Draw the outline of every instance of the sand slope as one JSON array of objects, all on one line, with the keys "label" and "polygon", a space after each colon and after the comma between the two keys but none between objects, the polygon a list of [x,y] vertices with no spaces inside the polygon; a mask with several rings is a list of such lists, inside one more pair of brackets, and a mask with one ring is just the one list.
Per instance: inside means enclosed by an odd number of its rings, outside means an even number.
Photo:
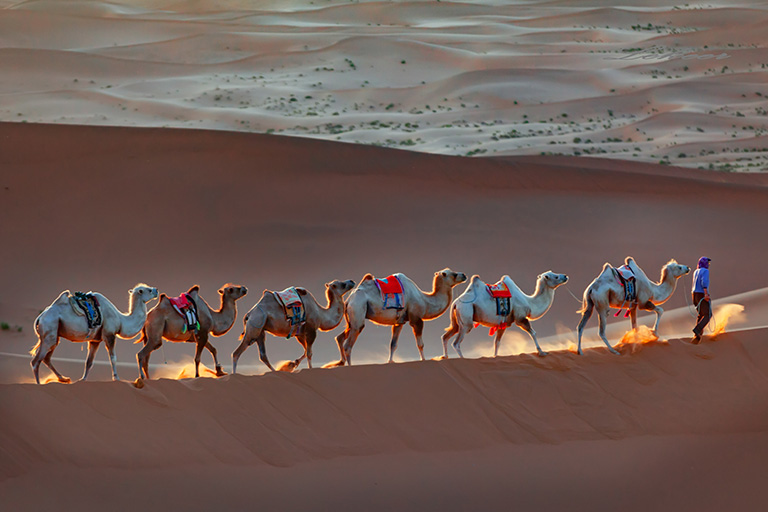
[{"label": "sand slope", "polygon": [[[137,390],[128,383],[79,383],[74,385],[2,385],[0,405],[5,418],[0,428],[0,493],[25,510],[47,502],[46,497],[25,506],[24,499],[36,476],[61,472],[61,477],[46,479],[46,494],[74,498],[66,482],[107,471],[111,478],[128,479],[130,489],[141,490],[154,478],[162,477],[164,499],[197,509],[221,504],[239,509],[256,496],[265,502],[321,509],[335,502],[342,492],[364,499],[367,507],[383,510],[400,496],[424,487],[405,507],[408,511],[437,501],[447,510],[461,510],[469,497],[487,493],[489,507],[497,511],[504,497],[541,487],[540,479],[555,481],[564,495],[540,498],[539,507],[579,498],[579,507],[608,511],[618,496],[600,491],[614,477],[600,473],[611,466],[614,475],[629,475],[644,498],[624,503],[626,510],[659,509],[687,502],[716,511],[724,498],[742,506],[765,498],[764,489],[754,487],[753,472],[764,471],[765,462],[743,450],[748,446],[764,447],[768,430],[768,350],[764,342],[766,330],[730,333],[696,347],[674,340],[668,344],[643,345],[642,350],[616,357],[596,348],[581,358],[566,351],[543,358],[527,355],[494,359],[449,361],[305,371],[294,375],[228,376],[219,380],[157,381]],[[739,497],[723,484],[687,497],[682,492],[656,493],[664,483],[685,480],[676,468],[678,457],[693,457],[699,446],[707,445],[710,455],[686,471],[709,471],[750,491]],[[182,492],[188,485],[216,472],[217,489],[253,478],[253,485],[223,494]],[[106,483],[101,492],[77,491],[77,503],[94,508],[112,502],[103,489],[113,489],[119,498],[125,495],[126,481]],[[443,486],[438,479],[451,477],[440,466],[449,463],[460,475],[464,493]],[[729,456],[732,475],[715,466]],[[143,503],[157,492],[153,485],[137,499]],[[341,481],[322,475],[329,470],[344,477]],[[128,504],[118,501],[118,510],[128,510]]]},{"label": "sand slope", "polygon": [[[0,210],[0,249],[6,270],[0,276],[0,320],[23,332],[0,331],[4,353],[20,355],[16,358],[0,357],[3,382],[29,381],[26,352],[36,341],[31,327],[36,315],[65,289],[102,291],[122,310],[127,310],[127,290],[142,280],[174,296],[198,282],[203,296],[214,306],[218,304],[217,288],[229,281],[247,285],[250,293],[237,303],[240,313],[231,332],[215,340],[226,369],[242,325],[242,315],[260,298],[262,290],[304,285],[323,302],[323,284],[333,279],[359,279],[368,271],[380,276],[401,271],[429,290],[433,273],[445,266],[492,281],[507,273],[530,294],[537,274],[550,269],[571,276],[568,286],[558,291],[551,312],[533,325],[542,337],[572,331],[578,322],[578,304],[567,291],[579,296],[607,260],[617,265],[631,254],[652,278],[671,257],[692,266],[704,252],[714,259],[713,292],[718,299],[768,286],[764,262],[768,241],[754,230],[768,222],[768,194],[764,177],[720,174],[635,163],[524,157],[508,160],[458,158],[295,138],[209,131],[80,127],[0,123],[0,152],[3,156]],[[357,362],[385,362],[390,330],[370,325],[356,345]],[[73,366],[60,366],[72,378],[82,374],[82,345],[63,341],[53,360],[73,360]],[[428,358],[443,353],[439,338],[448,321],[444,317],[426,324],[425,341]],[[136,345],[119,340],[117,350],[123,378],[135,378]],[[272,361],[298,357],[299,344],[270,337],[266,344]],[[320,334],[314,348],[317,365],[339,357],[332,337],[338,330]],[[192,346],[166,343],[165,356],[170,362],[190,362]],[[404,330],[396,358],[411,361],[418,355],[409,329]],[[254,348],[241,357],[242,371],[248,374],[264,371]],[[487,330],[475,330],[464,345],[489,353]],[[689,277],[665,306],[666,310],[685,309]],[[683,317],[681,323],[662,323],[660,336],[682,336],[690,329]],[[768,325],[768,314],[763,307],[746,312],[752,326]],[[100,365],[94,379],[109,379],[110,373]],[[150,362],[163,365],[163,352],[157,351]],[[103,365],[107,356],[101,351],[96,360]],[[179,375],[176,366],[161,375]],[[506,341],[501,353],[510,354]]]}]

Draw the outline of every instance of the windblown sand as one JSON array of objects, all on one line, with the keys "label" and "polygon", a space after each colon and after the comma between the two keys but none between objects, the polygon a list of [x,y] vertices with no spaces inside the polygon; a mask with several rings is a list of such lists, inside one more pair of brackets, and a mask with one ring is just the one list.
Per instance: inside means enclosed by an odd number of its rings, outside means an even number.
[{"label": "windblown sand", "polygon": [[[762,2],[670,6],[663,3],[548,2],[514,5],[487,2],[189,1],[0,1],[0,502],[3,510],[397,510],[542,510],[715,511],[764,509],[768,443],[768,236],[768,177],[763,173],[721,173],[711,169],[757,171],[766,169],[766,10]],[[34,318],[64,289],[102,292],[125,312],[130,288],[143,281],[172,296],[196,285],[215,308],[220,285],[231,281],[249,287],[231,331],[212,341],[227,372],[245,314],[266,290],[304,285],[324,305],[324,282],[403,272],[428,291],[434,272],[446,267],[493,282],[507,273],[529,294],[539,273],[549,270],[570,275],[547,315],[533,324],[549,357],[537,358],[530,337],[510,327],[495,360],[487,328],[474,329],[461,345],[467,360],[419,361],[412,333],[404,328],[393,365],[386,365],[390,329],[368,324],[356,344],[354,368],[318,368],[339,358],[333,338],[343,326],[317,336],[313,370],[266,374],[254,346],[240,358],[239,375],[191,380],[193,345],[168,342],[150,358],[151,380],[135,388],[137,344],[117,340],[119,382],[113,382],[103,347],[87,383],[34,385],[30,365]],[[652,279],[671,257],[692,267],[704,253],[711,258],[716,317],[701,346],[687,344],[693,322],[688,275],[667,303],[657,341],[649,342],[647,315],[638,339],[620,346],[621,356],[608,355],[590,320],[584,357],[573,354],[581,293],[607,261],[617,266],[630,254]],[[52,358],[58,369],[75,380],[83,373],[84,345],[62,340]],[[267,336],[267,350],[274,364],[301,355],[298,342]],[[443,316],[425,325],[426,357],[442,355]],[[611,316],[607,335],[615,345],[627,333],[629,320]]]}]

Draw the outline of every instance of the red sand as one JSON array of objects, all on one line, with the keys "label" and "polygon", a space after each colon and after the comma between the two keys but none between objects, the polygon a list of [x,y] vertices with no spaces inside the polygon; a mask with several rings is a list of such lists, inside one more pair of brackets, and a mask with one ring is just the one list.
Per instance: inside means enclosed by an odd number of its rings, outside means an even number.
[{"label": "red sand", "polygon": [[0,388],[3,412],[0,494],[18,510],[37,510],[64,503],[91,509],[99,508],[160,510],[159,501],[184,510],[217,507],[240,509],[256,504],[294,509],[363,508],[373,510],[464,509],[470,505],[493,510],[509,509],[509,500],[530,509],[651,510],[695,509],[700,510],[750,510],[768,497],[762,482],[766,466],[762,455],[768,443],[768,348],[765,329],[725,335],[696,347],[679,341],[643,346],[643,350],[617,357],[595,348],[582,358],[562,351],[544,358],[528,355],[500,358],[382,365],[216,379],[150,381],[142,390],[127,383],[80,383],[72,385],[5,385]]},{"label": "red sand", "polygon": [[[492,281],[507,272],[530,293],[537,274],[548,269],[569,274],[568,288],[578,295],[607,261],[618,264],[631,253],[652,278],[671,256],[691,266],[702,253],[712,257],[713,293],[718,298],[766,287],[768,195],[766,180],[641,164],[560,158],[467,159],[301,139],[219,132],[39,125],[0,123],[0,261],[0,320],[23,330],[0,333],[0,500],[12,510],[75,509],[148,510],[277,507],[281,509],[523,510],[749,510],[764,502],[768,421],[768,329],[741,331],[695,346],[678,341],[632,348],[619,358],[594,348],[583,357],[560,351],[542,359],[527,354],[496,359],[432,361],[214,379],[150,381],[144,389],[110,381],[103,349],[91,383],[32,385],[26,352],[34,343],[32,320],[62,289],[101,291],[126,310],[128,288],[142,280],[173,296],[199,282],[204,297],[214,304],[218,286],[229,280],[250,287],[231,332],[214,340],[227,370],[245,312],[259,299],[261,289],[301,285],[321,297],[324,281],[403,272],[427,289],[433,272],[445,266]],[[578,303],[559,289],[552,310],[534,325],[542,337],[576,327]],[[368,326],[356,346],[357,361],[385,362],[389,330]],[[53,357],[66,375],[79,377],[85,356],[78,345],[63,340]],[[135,379],[135,344],[117,341],[121,378]],[[442,316],[425,328],[426,353],[430,358],[443,352],[438,338],[448,321]],[[332,337],[338,330],[319,334],[314,357],[317,366],[338,357]],[[268,337],[267,348],[273,361],[299,355],[298,343]],[[767,325],[764,290],[749,300],[746,313],[751,325]],[[169,361],[189,361],[191,345],[165,343]],[[403,332],[397,358],[411,361],[417,356],[410,332]],[[255,348],[241,358],[246,375],[262,371]],[[464,346],[489,346],[488,337],[478,329]],[[664,308],[686,308],[682,286]],[[374,188],[396,188],[396,201],[384,202]],[[672,314],[660,330],[690,326]],[[151,360],[159,374],[164,356],[158,350]]]}]

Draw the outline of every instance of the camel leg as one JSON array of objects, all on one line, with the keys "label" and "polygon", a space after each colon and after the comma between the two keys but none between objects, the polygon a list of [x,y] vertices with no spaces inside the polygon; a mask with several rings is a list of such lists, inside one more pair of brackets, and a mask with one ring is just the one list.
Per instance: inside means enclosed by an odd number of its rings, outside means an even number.
[{"label": "camel leg", "polygon": [[81,379],[82,381],[86,380],[91,368],[96,354],[100,346],[101,340],[97,340],[93,341],[88,341],[88,351],[87,358],[83,375]]},{"label": "camel leg", "polygon": [[409,323],[411,324],[416,341],[417,347],[420,354],[420,358],[423,362],[425,359],[423,349],[424,349],[424,345],[422,337],[424,325],[423,319],[419,318],[409,319]]},{"label": "camel leg", "polygon": [[196,348],[194,360],[195,366],[195,378],[199,378],[199,365],[201,361],[201,357],[202,351],[205,346],[208,342],[208,333],[204,331],[200,331],[197,335],[193,336],[196,343]]},{"label": "camel leg", "polygon": [[239,346],[233,351],[232,356],[232,373],[235,374],[237,373],[237,364],[240,357],[244,351],[248,348],[249,344],[245,338],[241,342]]},{"label": "camel leg", "polygon": [[52,363],[51,358],[54,350],[50,350],[46,355],[43,360],[44,364],[55,374],[59,382],[64,383],[70,383],[71,379],[60,374],[55,368]]},{"label": "camel leg", "polygon": [[628,310],[630,319],[631,325],[632,330],[635,331],[637,330],[637,306],[635,305]]},{"label": "camel leg", "polygon": [[396,350],[399,336],[405,324],[397,324],[393,325],[391,330],[392,332],[390,343],[390,351],[388,363],[392,363],[395,350]]},{"label": "camel leg", "polygon": [[252,345],[256,338],[252,338],[246,330],[243,336],[241,342],[237,348],[233,351],[232,356],[232,362],[233,366],[232,373],[236,374],[237,365],[239,359],[249,346]]},{"label": "camel leg", "polygon": [[57,377],[60,382],[65,383],[70,382],[70,379],[60,374],[53,366],[51,362],[51,358],[54,350],[59,342],[59,336],[55,333],[51,333],[42,336],[38,335],[40,339],[35,355],[32,360],[31,364],[37,384],[40,384],[39,373],[39,369],[40,363],[44,363]]},{"label": "camel leg", "polygon": [[607,321],[607,309],[598,309],[599,331],[599,335],[606,345],[611,353],[619,355],[619,352],[614,349],[609,342],[606,337],[605,332]]},{"label": "camel leg", "polygon": [[[313,329],[308,329],[304,336],[304,341],[305,353],[304,357],[307,357],[308,366],[311,370],[312,366],[312,347],[314,342],[316,338],[316,331]],[[297,363],[297,367],[300,361],[300,359]]]},{"label": "camel leg", "polygon": [[653,331],[657,334],[660,322],[660,320],[661,316],[664,310],[659,306],[657,306],[649,302],[649,306],[652,306],[648,308],[648,309],[652,311],[656,314],[656,320]]},{"label": "camel leg", "polygon": [[446,359],[448,358],[448,350],[447,348],[449,339],[459,332],[459,328],[457,324],[452,320],[451,324],[445,331],[441,338],[443,346],[444,351],[443,358]]},{"label": "camel leg", "polygon": [[344,347],[345,342],[349,335],[350,329],[347,327],[344,331],[338,334],[335,338],[339,351],[340,355],[340,359],[337,365],[341,365],[345,364],[346,360],[345,352]]},{"label": "camel leg", "polygon": [[[498,329],[496,333],[495,339],[494,342],[494,356],[492,357],[497,357],[498,355],[498,351],[501,339],[502,338],[505,331],[505,329]],[[534,340],[535,342],[535,338],[534,336]]]},{"label": "camel leg", "polygon": [[144,346],[137,354],[137,361],[139,368],[139,377],[149,379],[148,365],[151,353],[161,346],[162,342],[162,337],[156,338],[147,336],[142,339]]},{"label": "camel leg", "polygon": [[539,345],[537,339],[535,331],[532,327],[528,318],[525,318],[520,321],[517,321],[516,324],[523,330],[528,333],[534,342],[538,352],[538,356],[546,356],[548,352],[544,352]]},{"label": "camel leg", "polygon": [[458,330],[457,336],[452,344],[460,358],[464,358],[463,354],[461,351],[460,345],[463,340],[465,336],[470,330],[466,330],[460,326]]},{"label": "camel leg", "polygon": [[361,333],[364,327],[364,325],[357,329],[350,329],[348,334],[344,343],[343,351],[344,355],[343,356],[345,360],[347,365],[351,366],[351,352],[354,345],[357,339]]},{"label": "camel leg", "polygon": [[581,349],[583,331],[585,326],[590,318],[593,312],[594,307],[594,303],[588,299],[586,308],[582,313],[582,317],[579,323],[577,329],[578,347],[578,354],[582,356],[582,347]]},{"label": "camel leg", "polygon": [[109,356],[112,372],[112,377],[113,381],[119,381],[116,366],[116,356],[114,352],[116,337],[115,339],[115,334],[107,334],[104,339],[105,343]]},{"label": "camel leg", "polygon": [[267,356],[266,351],[265,343],[266,333],[262,331],[256,340],[259,350],[259,357],[262,363],[264,363],[270,370],[275,371],[275,370],[270,363]]},{"label": "camel leg", "polygon": [[211,341],[206,341],[205,348],[210,352],[213,357],[215,365],[216,370],[216,374],[218,377],[225,376],[226,372],[223,371],[222,367],[217,358],[217,351],[210,342]]}]

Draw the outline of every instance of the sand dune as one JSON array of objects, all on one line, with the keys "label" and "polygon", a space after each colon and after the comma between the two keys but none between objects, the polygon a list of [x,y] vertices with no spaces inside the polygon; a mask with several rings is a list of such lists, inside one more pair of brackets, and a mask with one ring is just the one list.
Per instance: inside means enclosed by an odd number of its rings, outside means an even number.
[{"label": "sand dune", "polygon": [[[122,310],[127,310],[127,290],[141,280],[175,296],[198,282],[203,296],[215,306],[218,302],[216,291],[225,282],[245,284],[251,292],[238,303],[241,314],[257,302],[262,290],[299,285],[322,297],[323,284],[333,279],[359,279],[367,272],[383,275],[402,270],[424,289],[430,289],[432,272],[447,266],[492,281],[508,273],[530,294],[537,274],[550,269],[570,275],[568,286],[558,292],[551,311],[534,326],[542,338],[572,332],[578,322],[576,299],[607,260],[617,265],[629,254],[655,279],[662,265],[672,257],[691,266],[703,252],[716,260],[715,299],[739,303],[730,296],[764,288],[768,284],[762,260],[766,242],[753,229],[768,222],[765,177],[604,160],[528,157],[489,159],[467,159],[295,138],[207,131],[77,127],[0,123],[0,148],[5,157],[0,214],[11,220],[0,225],[4,263],[21,271],[1,274],[0,320],[22,328],[22,332],[1,332],[5,352],[22,358],[2,357],[2,382],[28,382],[32,376],[24,356],[35,341],[31,322],[63,289],[102,291]],[[355,348],[360,362],[385,362],[390,330],[370,325]],[[193,354],[191,345],[166,343],[151,359],[163,376],[177,375]],[[688,278],[663,308],[681,312],[681,324],[662,323],[662,336],[686,335]],[[441,318],[425,326],[426,354],[431,358],[443,353],[439,338],[448,321]],[[135,345],[121,340],[117,349],[121,377],[135,379]],[[298,343],[269,337],[267,344],[272,361],[299,357]],[[333,333],[321,333],[314,348],[318,366],[338,358]],[[242,327],[240,317],[230,332],[215,342],[227,367]],[[504,354],[533,350],[531,342],[510,332],[501,349]],[[62,341],[54,359],[85,360],[81,345]],[[397,360],[414,360],[418,353],[407,329],[398,348]],[[475,330],[464,344],[487,355],[489,340],[485,330]],[[241,357],[242,372],[263,373],[255,348]],[[748,326],[768,325],[768,315],[761,305],[747,308]],[[82,374],[82,364],[62,363],[61,369],[74,378]],[[616,342],[628,321],[617,318]],[[553,347],[567,348],[570,338],[553,340]],[[92,378],[111,378],[102,365]],[[395,188],[397,193],[377,193]]]},{"label": "sand dune", "polygon": [[[375,483],[392,495],[427,488],[424,494],[403,506],[410,511],[429,504],[451,489],[440,490],[441,460],[456,467],[464,484],[459,500],[442,506],[448,510],[462,509],[469,496],[484,496],[495,511],[509,491],[506,481],[514,474],[512,489],[534,486],[539,478],[559,482],[558,492],[594,510],[609,510],[615,498],[600,492],[606,483],[600,472],[611,465],[617,473],[645,483],[642,500],[623,503],[627,510],[642,510],[651,505],[694,503],[703,510],[716,510],[723,499],[746,505],[764,499],[764,491],[751,487],[748,495],[735,496],[725,485],[701,489],[694,497],[672,492],[662,498],[646,491],[659,485],[653,475],[662,474],[661,480],[681,481],[674,460],[681,450],[695,451],[706,440],[711,455],[696,469],[744,485],[765,463],[744,452],[730,465],[736,473],[724,474],[720,444],[727,441],[731,450],[764,446],[765,438],[753,435],[768,428],[768,354],[764,345],[765,329],[724,336],[696,347],[676,341],[666,345],[649,345],[630,356],[616,357],[599,350],[580,357],[560,352],[543,359],[528,355],[495,359],[448,361],[310,371],[295,375],[273,374],[257,377],[229,376],[218,380],[156,381],[139,390],[126,383],[95,383],[47,386],[3,385],[0,400],[4,412],[1,493],[25,511],[46,503],[52,494],[90,508],[111,503],[123,511],[127,481],[142,503],[155,493],[151,481],[164,473],[162,491],[176,503],[192,504],[194,510],[212,506],[241,507],[258,497],[260,503],[284,502],[296,506],[323,508],[347,491],[355,495]],[[256,479],[252,487],[223,495],[183,491],[215,470],[227,481],[235,474]],[[397,477],[409,460],[437,463],[413,483]],[[67,488],[70,480],[110,474],[98,493]],[[38,481],[37,474],[61,473],[61,477],[46,479],[46,493],[31,503],[23,498]],[[366,506],[376,510],[387,508],[388,499],[367,492]],[[339,475],[358,472],[353,479],[324,478],[319,464]],[[526,451],[537,446],[544,459],[532,466]],[[558,475],[560,464],[575,464],[567,479]],[[456,462],[470,465],[473,475],[458,469]],[[552,504],[552,498],[542,497],[538,505]],[[313,477],[294,480],[307,472]]]},{"label": "sand dune", "polygon": [[[768,275],[767,268],[768,176],[766,170],[766,8],[762,2],[672,6],[668,2],[584,0],[514,4],[500,1],[158,0],[0,0],[0,503],[10,510],[241,510],[262,507],[279,510],[759,510],[764,507],[768,418]],[[570,275],[547,315],[533,324],[549,357],[537,358],[530,338],[510,327],[494,360],[488,329],[474,329],[461,345],[467,358],[420,362],[410,329],[403,330],[394,364],[387,365],[390,329],[369,324],[355,345],[355,366],[266,374],[255,347],[243,354],[236,375],[213,379],[206,352],[200,379],[192,379],[192,345],[167,342],[151,356],[151,380],[135,388],[137,344],[117,340],[118,382],[113,382],[103,348],[86,383],[58,385],[43,368],[44,386],[33,385],[29,364],[35,318],[63,289],[101,292],[126,311],[129,287],[144,281],[173,296],[199,283],[202,296],[215,308],[221,284],[232,281],[249,287],[232,330],[212,341],[227,372],[245,313],[266,290],[302,285],[321,298],[326,281],[403,272],[428,291],[434,271],[447,266],[491,282],[507,273],[529,294],[538,274],[549,269]],[[607,335],[623,354],[609,355],[596,334],[596,318],[587,326],[584,357],[573,354],[581,293],[606,262],[618,265],[631,254],[653,279],[671,257],[692,267],[703,253],[711,257],[715,318],[701,346],[686,343],[693,322],[688,275],[667,303],[658,334],[649,333],[652,317],[640,316],[640,332],[628,336],[629,320],[610,316]],[[83,372],[84,345],[62,340],[52,359],[60,371],[76,380]],[[318,335],[313,358],[316,367],[336,360],[338,328]],[[297,342],[268,336],[267,349],[273,364],[300,356]],[[427,358],[442,355],[443,316],[424,326]]]},{"label": "sand dune", "polygon": [[760,1],[733,5],[671,6],[663,2],[628,2],[616,7],[600,1],[511,5],[500,2],[258,2],[235,1],[210,5],[203,2],[177,1],[158,3],[127,0],[120,2],[4,2],[0,14],[0,63],[5,71],[0,91],[0,121],[109,125],[202,128],[262,133],[270,132],[457,155],[591,155],[715,169],[754,171],[765,170],[765,68],[763,42],[768,13]]}]

